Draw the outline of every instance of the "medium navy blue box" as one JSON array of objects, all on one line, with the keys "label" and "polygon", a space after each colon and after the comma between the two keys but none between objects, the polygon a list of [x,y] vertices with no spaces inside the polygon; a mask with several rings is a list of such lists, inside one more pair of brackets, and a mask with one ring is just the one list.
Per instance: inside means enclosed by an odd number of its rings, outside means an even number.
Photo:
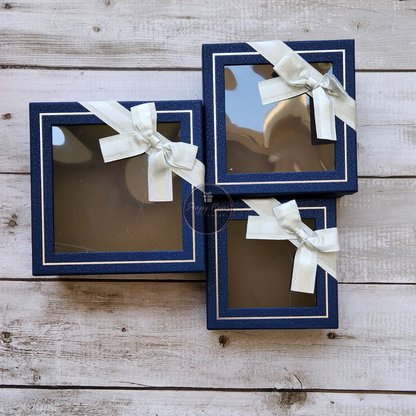
[{"label": "medium navy blue box", "polygon": [[[207,283],[207,329],[255,329],[304,328],[338,328],[337,281],[318,265],[314,295],[290,291],[294,252],[296,248],[290,241],[252,240],[246,239],[247,220],[249,215],[257,215],[255,211],[246,205],[242,200],[234,199],[232,203],[226,200],[211,203],[211,214],[207,223],[208,244]],[[336,200],[331,198],[319,199],[296,199],[302,221],[312,229],[324,229],[336,226]]]},{"label": "medium navy blue box", "polygon": [[[147,154],[104,164],[99,145],[99,139],[118,134],[79,103],[30,103],[32,209],[33,275],[194,272],[205,270],[205,241],[203,217],[196,215],[195,207],[203,205],[203,193],[173,173],[173,202],[152,202],[148,201],[147,176]],[[202,110],[201,101],[156,101],[158,131],[170,140],[198,145],[197,158],[203,162],[202,129]],[[128,109],[143,102],[120,102],[122,106]]]},{"label": "medium navy blue box", "polygon": [[[313,109],[310,98],[306,94],[275,104],[262,105],[257,85],[259,81],[274,78],[273,65],[246,43],[231,44],[205,44],[202,50],[203,84],[206,140],[206,162],[207,182],[218,186],[231,195],[260,196],[280,195],[285,196],[319,194],[323,196],[340,196],[357,192],[357,165],[356,132],[336,117],[337,142],[316,139]],[[333,73],[350,96],[355,100],[354,40],[349,40],[286,42],[286,44],[322,73]]]}]

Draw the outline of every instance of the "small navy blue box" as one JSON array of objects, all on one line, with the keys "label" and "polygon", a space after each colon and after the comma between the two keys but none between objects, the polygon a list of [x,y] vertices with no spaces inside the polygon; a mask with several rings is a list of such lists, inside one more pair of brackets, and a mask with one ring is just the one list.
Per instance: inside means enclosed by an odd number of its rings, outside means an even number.
[{"label": "small navy blue box", "polygon": [[[42,275],[196,272],[205,270],[205,251],[204,218],[195,214],[195,207],[203,206],[203,193],[173,173],[173,202],[152,202],[148,201],[147,168],[148,158],[147,154],[104,164],[98,140],[118,133],[78,103],[30,103],[33,275]],[[157,112],[157,130],[171,141],[180,141],[198,146],[197,158],[203,162],[202,129],[202,102],[196,101],[163,101],[155,103]],[[144,102],[120,102],[127,109]]]},{"label": "small navy blue box", "polygon": [[[262,105],[257,82],[275,77],[273,66],[261,55],[246,43],[232,44],[205,44],[202,50],[203,88],[206,140],[206,166],[207,182],[216,185],[233,196],[308,196],[312,194],[326,196],[340,196],[357,192],[357,165],[356,132],[336,117],[337,142],[317,139],[312,99],[306,94],[273,104]],[[323,74],[334,74],[351,98],[355,99],[354,40],[324,41],[285,42],[286,44]]]},{"label": "small navy blue box", "polygon": [[[248,215],[258,215],[241,200],[235,199],[231,202],[223,200],[211,203],[211,214],[207,223],[208,244],[207,283],[207,329],[248,329],[311,328],[338,328],[337,281],[318,265],[314,295],[290,291],[293,259],[296,248],[290,241],[262,240],[246,240],[246,232]],[[302,220],[313,230],[336,227],[336,200],[331,198],[320,199],[296,199]],[[279,199],[282,203],[287,201]]]}]

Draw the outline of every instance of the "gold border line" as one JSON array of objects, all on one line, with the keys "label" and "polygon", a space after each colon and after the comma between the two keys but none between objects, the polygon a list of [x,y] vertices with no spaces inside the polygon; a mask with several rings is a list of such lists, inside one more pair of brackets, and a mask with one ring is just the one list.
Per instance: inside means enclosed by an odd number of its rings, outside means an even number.
[{"label": "gold border line", "polygon": [[[217,312],[216,320],[242,320],[265,319],[317,319],[317,318],[321,319],[328,318],[329,314],[328,295],[328,272],[325,271],[326,311],[326,315],[320,316],[263,316],[255,317],[257,316],[249,317],[219,317],[219,291],[218,260],[217,217],[217,211],[253,211],[253,208],[236,208],[232,209],[215,209],[215,253],[216,281],[216,314]],[[324,211],[324,229],[328,228],[327,227],[327,207],[299,207],[300,210],[304,210],[317,209]],[[275,309],[273,308],[261,308],[264,309]],[[252,309],[257,309],[255,308],[249,308]],[[228,310],[231,308],[227,308]]]},{"label": "gold border line", "polygon": [[[61,262],[47,263],[45,259],[45,226],[44,203],[44,174],[43,167],[44,163],[43,154],[43,122],[42,117],[45,116],[68,115],[92,115],[92,112],[76,112],[72,113],[39,113],[40,121],[40,157],[41,161],[40,165],[41,171],[41,203],[42,225],[42,264],[47,266],[52,265],[79,265],[102,264],[140,264],[157,263],[155,264],[164,263],[191,263],[196,261],[195,223],[195,213],[194,194],[192,191],[192,223],[193,255],[192,259],[184,260],[159,260],[137,261],[110,261],[88,262]],[[158,113],[190,113],[190,143],[193,144],[193,110],[166,110],[162,111],[155,111]],[[76,254],[84,254],[82,253],[73,253]],[[118,252],[110,252],[114,254]]]},{"label": "gold border line", "polygon": [[[344,147],[345,175],[345,179],[327,180],[282,181],[247,182],[218,182],[217,144],[217,125],[216,121],[217,117],[216,94],[216,84],[215,57],[218,56],[243,55],[261,55],[257,52],[236,52],[232,53],[213,53],[212,57],[213,61],[213,93],[214,115],[214,132],[215,176],[215,185],[235,185],[258,184],[283,184],[306,183],[330,183],[334,182],[339,183],[348,182],[347,155],[347,127],[344,122]],[[327,53],[342,52],[343,56],[343,87],[346,88],[346,79],[345,56],[345,49],[336,49],[334,50],[323,50],[301,51],[295,51],[298,53]]]}]

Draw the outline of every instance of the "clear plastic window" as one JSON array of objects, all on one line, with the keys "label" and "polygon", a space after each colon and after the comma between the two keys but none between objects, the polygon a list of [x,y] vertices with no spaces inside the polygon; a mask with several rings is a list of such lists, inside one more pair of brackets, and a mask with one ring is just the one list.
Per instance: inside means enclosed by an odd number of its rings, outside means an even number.
[{"label": "clear plastic window", "polygon": [[[335,151],[334,142],[316,139],[314,121],[311,117],[311,98],[305,94],[277,103],[262,106],[257,82],[272,78],[273,68],[271,64],[259,64],[257,65],[233,65],[225,66],[226,151],[227,165],[227,174],[246,173],[291,172],[326,171],[335,170]],[[311,64],[323,74],[332,72],[332,63],[315,63]]]},{"label": "clear plastic window", "polygon": [[[104,164],[98,140],[118,133],[106,125],[52,126],[53,158],[54,243],[54,249],[56,253],[83,252],[118,252],[182,250],[182,213],[181,178],[173,174],[174,197],[172,202],[149,203],[147,178],[148,158],[147,154]],[[180,141],[180,123],[158,123],[158,131],[172,141]]]},{"label": "clear plastic window", "polygon": [[[308,294],[290,291],[293,262],[296,247],[290,241],[264,240],[256,240],[246,239],[247,220],[231,220],[227,227],[228,282],[228,308],[268,308],[299,307],[316,307],[316,293]],[[306,219],[302,221],[312,229],[315,230],[315,219]]]}]

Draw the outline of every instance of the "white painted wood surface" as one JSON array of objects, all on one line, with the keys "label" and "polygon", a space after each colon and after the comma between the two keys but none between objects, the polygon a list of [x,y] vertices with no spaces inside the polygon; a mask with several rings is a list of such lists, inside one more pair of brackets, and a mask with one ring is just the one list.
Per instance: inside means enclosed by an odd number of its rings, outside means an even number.
[{"label": "white painted wood surface", "polygon": [[[416,76],[415,0],[397,0],[273,1],[269,0],[192,2],[185,0],[136,1],[132,0],[20,0],[5,0],[0,7],[0,415],[205,415],[371,415],[416,415],[416,208]],[[273,39],[294,40],[354,38],[356,42],[358,125],[359,193],[338,200],[338,221],[343,251],[339,258],[340,290],[340,326],[338,330],[275,331],[206,331],[204,274],[147,275],[32,278],[31,265],[28,102],[38,101],[202,99],[200,44],[205,43]]]},{"label": "white painted wood surface", "polygon": [[0,413],[15,416],[38,416],[42,415],[55,416],[70,415],[83,416],[87,415],[118,416],[144,415],[173,416],[196,416],[217,415],[238,416],[308,416],[312,415],[331,416],[337,415],[360,416],[390,416],[394,415],[413,416],[416,405],[416,396],[409,395],[348,393],[344,394],[335,393],[277,392],[235,392],[213,391],[160,391],[80,390],[26,390],[11,389],[0,391]]},{"label": "white painted wood surface", "polygon": [[365,3],[360,0],[324,0],[313,2],[306,0],[290,1],[258,0],[249,2],[240,0],[212,0],[208,2],[184,0],[87,0],[21,0],[17,2],[6,0],[9,7],[0,8],[1,32],[0,55],[5,65],[29,65],[70,67],[143,68],[201,68],[200,45],[204,43],[239,42],[274,39],[292,40],[343,39],[355,38],[357,42],[357,69],[416,69],[415,0],[369,0]]},{"label": "white painted wood surface", "polygon": [[246,389],[297,389],[401,391],[411,392],[416,390],[416,301],[416,287],[409,285],[340,285],[339,296],[340,325],[338,330],[300,330],[206,331],[205,284],[200,282],[0,282],[0,312],[3,328],[0,334],[0,385],[112,387]]}]

